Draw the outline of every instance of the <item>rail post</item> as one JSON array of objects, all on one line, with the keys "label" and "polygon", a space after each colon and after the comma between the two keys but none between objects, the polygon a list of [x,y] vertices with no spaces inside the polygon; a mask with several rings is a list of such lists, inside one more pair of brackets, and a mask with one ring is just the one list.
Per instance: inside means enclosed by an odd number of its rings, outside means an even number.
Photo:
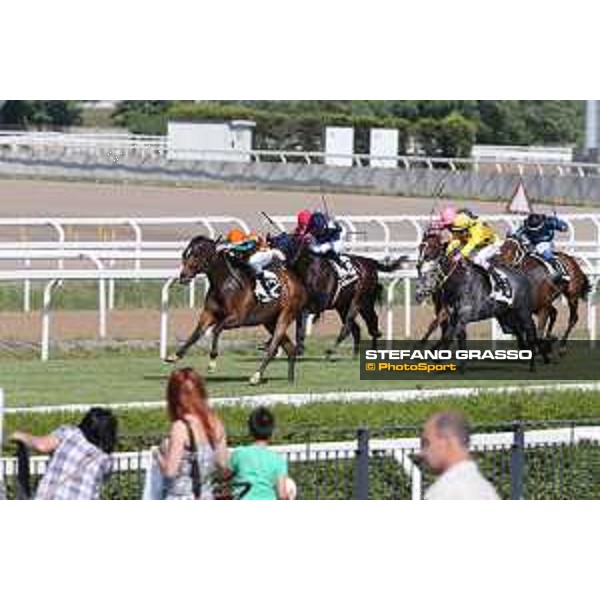
[{"label": "rail post", "polygon": [[46,284],[43,294],[42,319],[41,359],[44,363],[48,360],[49,356],[50,323],[50,313],[52,292],[55,286],[59,284],[61,280],[53,279]]},{"label": "rail post", "polygon": [[176,279],[174,278],[169,278],[164,284],[161,291],[160,327],[160,357],[163,361],[167,356],[168,338],[168,316],[169,294],[170,288]]},{"label": "rail post", "polygon": [[411,312],[411,282],[410,277],[406,276],[404,279],[404,297],[405,327],[405,338],[410,340],[411,334],[411,319],[412,321]]},{"label": "rail post", "polygon": [[387,292],[386,323],[386,336],[387,340],[393,340],[393,321],[394,317],[393,312],[393,305],[395,293],[395,289],[400,279],[396,277],[388,284]]},{"label": "rail post", "polygon": [[513,437],[513,442],[511,450],[511,499],[515,500],[519,500],[523,499],[524,481],[525,453],[525,434],[523,424],[517,423],[514,430]]},{"label": "rail post", "polygon": [[357,447],[355,467],[355,476],[354,499],[361,500],[367,500],[369,496],[369,430],[365,427],[360,427],[357,431]]},{"label": "rail post", "polygon": [[[102,339],[106,338],[107,334],[107,304],[106,283],[106,279],[103,277],[98,280],[98,297],[99,319],[99,337]],[[90,253],[89,258],[92,260],[99,271],[104,271],[104,265],[101,260],[97,258],[98,257]]]}]

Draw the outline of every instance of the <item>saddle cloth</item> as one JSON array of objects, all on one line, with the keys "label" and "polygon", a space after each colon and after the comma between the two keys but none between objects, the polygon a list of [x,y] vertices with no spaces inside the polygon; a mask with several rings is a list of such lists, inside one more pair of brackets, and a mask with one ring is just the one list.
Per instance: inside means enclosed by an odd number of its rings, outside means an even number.
[{"label": "saddle cloth", "polygon": [[554,279],[560,279],[568,276],[568,272],[559,254],[555,254],[555,261],[556,267],[549,261],[544,258],[544,257],[537,253],[530,253],[547,271],[550,276]]},{"label": "saddle cloth", "polygon": [[258,302],[263,303],[267,303],[276,300],[280,297],[282,290],[282,285],[276,273],[271,270],[263,269],[263,275],[266,286],[262,285],[259,279],[256,279],[255,290],[255,296]]},{"label": "saddle cloth", "polygon": [[513,289],[509,279],[500,269],[494,269],[495,276],[500,282],[500,284],[496,281],[491,273],[488,275],[492,289],[492,294],[509,305],[511,305],[513,301]]},{"label": "saddle cloth", "polygon": [[358,279],[358,274],[354,266],[350,257],[343,255],[339,255],[339,263],[331,258],[329,261],[337,275],[338,281],[338,286],[339,290],[354,282]]}]

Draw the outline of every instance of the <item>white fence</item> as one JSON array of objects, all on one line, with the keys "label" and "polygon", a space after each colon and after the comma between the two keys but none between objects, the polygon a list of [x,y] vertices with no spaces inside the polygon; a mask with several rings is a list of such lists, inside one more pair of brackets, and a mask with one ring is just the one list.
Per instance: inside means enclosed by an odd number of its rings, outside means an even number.
[{"label": "white fence", "polygon": [[[337,154],[332,153],[277,150],[236,150],[229,151],[233,160],[263,162],[322,164],[331,159],[355,166],[385,165],[406,170],[419,169],[447,169],[451,171],[491,169],[498,173],[509,172],[527,173],[533,171],[540,175],[556,175],[599,176],[600,164],[523,159],[517,160],[491,158],[468,158],[432,157],[416,155],[396,155],[386,156],[357,153]],[[68,133],[21,131],[0,131],[0,150],[13,156],[46,157],[61,157],[77,154],[92,158],[101,158],[116,163],[129,159],[138,159],[143,162],[167,161],[168,141],[167,136],[147,136],[113,133]],[[228,152],[221,150],[199,152],[194,148],[193,152],[204,156],[203,160],[215,160]]]},{"label": "white fence", "polygon": [[[219,215],[213,216],[162,218],[0,218],[0,233],[36,230],[31,239],[24,240],[14,232],[15,239],[0,241],[0,265],[10,263],[8,268],[0,268],[0,281],[17,281],[23,283],[23,307],[26,312],[31,309],[31,285],[33,281],[45,281],[42,308],[41,358],[46,361],[49,357],[51,304],[53,291],[62,281],[85,280],[98,282],[98,333],[100,338],[106,337],[108,312],[113,309],[116,281],[156,280],[162,282],[160,305],[160,356],[165,357],[168,339],[169,293],[177,275],[181,253],[188,240],[164,239],[164,232],[159,235],[160,239],[150,239],[145,229],[151,226],[154,232],[167,228],[171,231],[178,226],[198,226],[212,238],[233,225],[249,232],[250,224],[237,217]],[[413,261],[416,257],[418,243],[430,220],[430,215],[342,215],[337,217],[347,233],[347,251],[381,258],[405,254]],[[578,257],[591,280],[594,291],[600,278],[600,214],[576,213],[563,216],[569,225],[569,232],[558,240],[560,247]],[[417,276],[413,268],[407,268],[385,276],[387,282],[385,324],[386,337],[390,340],[398,330],[395,323],[394,308],[400,287],[402,287],[403,335],[409,339],[413,334],[412,280]],[[128,239],[69,239],[76,229],[89,227],[120,228],[128,231]],[[590,338],[595,340],[597,336],[596,308],[592,292],[587,302],[587,327]],[[485,219],[497,225],[499,229],[509,230],[517,225],[519,218],[509,215],[485,215]],[[276,215],[271,218],[280,230],[290,229],[295,220],[293,216]],[[191,285],[189,295],[189,307],[196,305],[196,287]],[[492,339],[498,336],[497,328],[492,325]],[[34,268],[35,263],[45,265],[41,268]],[[75,262],[77,268],[66,268]],[[48,261],[55,265],[49,269]]]}]

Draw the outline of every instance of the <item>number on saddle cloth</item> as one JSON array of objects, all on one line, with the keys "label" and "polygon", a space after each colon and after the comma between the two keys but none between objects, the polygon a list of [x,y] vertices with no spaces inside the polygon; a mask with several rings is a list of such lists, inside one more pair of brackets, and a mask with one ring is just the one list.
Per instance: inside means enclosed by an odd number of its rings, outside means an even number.
[{"label": "number on saddle cloth", "polygon": [[272,270],[264,269],[262,273],[262,277],[256,276],[255,296],[259,303],[267,303],[276,300],[280,297],[282,289],[282,285],[276,273]]},{"label": "number on saddle cloth", "polygon": [[358,279],[358,274],[349,256],[342,255],[338,255],[337,260],[331,257],[329,261],[337,275],[340,287],[344,287]]}]

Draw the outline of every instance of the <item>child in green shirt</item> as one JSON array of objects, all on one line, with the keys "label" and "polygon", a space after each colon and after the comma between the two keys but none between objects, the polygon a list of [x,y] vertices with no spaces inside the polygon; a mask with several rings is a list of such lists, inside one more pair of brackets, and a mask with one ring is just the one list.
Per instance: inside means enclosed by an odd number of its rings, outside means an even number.
[{"label": "child in green shirt", "polygon": [[286,458],[267,447],[275,427],[275,419],[271,411],[264,407],[258,407],[250,415],[248,421],[249,431],[254,440],[253,444],[235,449],[231,455],[230,468],[233,474],[233,486],[239,488],[249,485],[249,490],[241,497],[245,500],[265,500],[288,499],[286,484],[288,470]]}]

